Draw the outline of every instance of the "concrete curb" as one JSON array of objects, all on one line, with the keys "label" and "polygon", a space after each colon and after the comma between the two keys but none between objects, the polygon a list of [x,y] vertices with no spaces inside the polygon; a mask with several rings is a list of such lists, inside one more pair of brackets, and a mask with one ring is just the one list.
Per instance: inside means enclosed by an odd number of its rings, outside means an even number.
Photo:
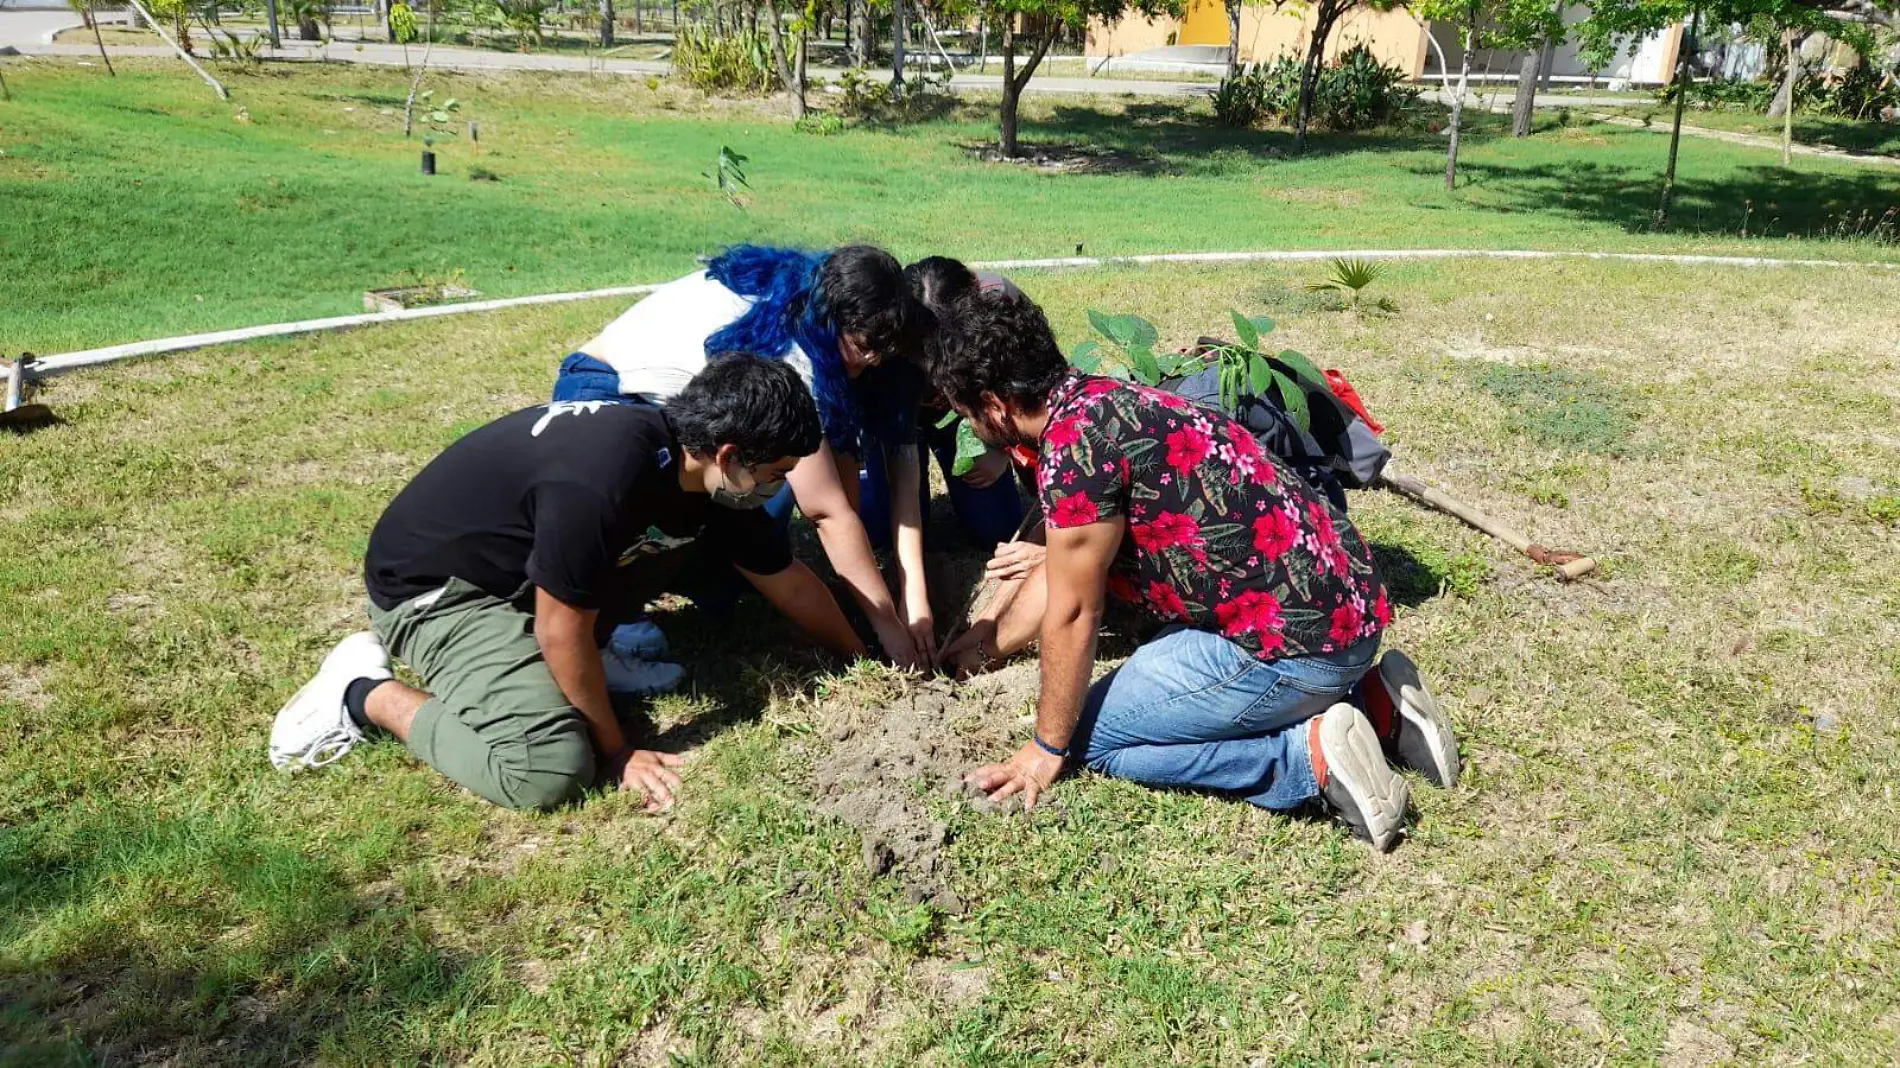
[{"label": "concrete curb", "polygon": [[[999,271],[1091,269],[1118,266],[1167,264],[1328,261],[1337,258],[1378,260],[1479,259],[1522,260],[1575,259],[1751,268],[1802,268],[1900,270],[1900,263],[1681,254],[1461,249],[1365,249],[1359,250],[1269,250],[1146,254],[1116,257],[1069,257],[971,262],[972,267]],[[608,297],[644,295],[659,287],[656,283],[460,303],[281,323],[143,341],[70,352],[8,365],[7,411],[18,405],[26,383],[97,365],[239,342],[528,306],[562,303]]]}]

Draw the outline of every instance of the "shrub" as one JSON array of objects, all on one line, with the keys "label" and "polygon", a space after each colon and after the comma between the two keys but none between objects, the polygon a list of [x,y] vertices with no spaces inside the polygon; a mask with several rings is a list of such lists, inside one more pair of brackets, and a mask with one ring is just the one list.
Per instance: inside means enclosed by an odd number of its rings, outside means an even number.
[{"label": "shrub", "polygon": [[[1403,123],[1414,113],[1419,97],[1399,68],[1381,64],[1364,45],[1354,45],[1321,71],[1314,91],[1312,122],[1333,131],[1347,132]],[[1266,64],[1250,64],[1219,84],[1212,99],[1216,120],[1224,125],[1245,128],[1264,122],[1291,123],[1297,116],[1301,69],[1297,59],[1283,55]]]},{"label": "shrub", "polygon": [[703,90],[730,92],[751,95],[768,95],[777,89],[777,78],[772,66],[766,41],[761,34],[742,32],[722,36],[708,26],[686,25],[678,30],[672,60],[675,74],[687,84]]}]

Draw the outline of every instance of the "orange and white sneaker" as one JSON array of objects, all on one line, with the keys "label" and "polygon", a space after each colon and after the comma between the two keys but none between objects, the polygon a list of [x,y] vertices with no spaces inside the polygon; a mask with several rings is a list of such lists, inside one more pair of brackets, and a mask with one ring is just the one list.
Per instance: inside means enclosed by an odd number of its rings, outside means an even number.
[{"label": "orange and white sneaker", "polygon": [[1367,717],[1356,707],[1342,702],[1310,721],[1309,753],[1313,771],[1326,805],[1359,836],[1367,840],[1380,852],[1390,851],[1400,840],[1404,816],[1410,801],[1408,784],[1388,766],[1378,737]]},{"label": "orange and white sneaker", "polygon": [[1434,787],[1449,788],[1455,785],[1461,773],[1461,761],[1453,728],[1423,680],[1415,663],[1403,651],[1388,650],[1373,671],[1368,672],[1356,689],[1360,704],[1381,740],[1390,759],[1399,766],[1420,772]]}]

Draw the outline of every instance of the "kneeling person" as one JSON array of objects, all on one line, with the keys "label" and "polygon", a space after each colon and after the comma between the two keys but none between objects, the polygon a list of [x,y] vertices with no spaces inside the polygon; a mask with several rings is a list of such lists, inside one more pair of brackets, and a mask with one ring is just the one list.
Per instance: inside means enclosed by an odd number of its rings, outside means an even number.
[{"label": "kneeling person", "polygon": [[[612,710],[598,636],[617,619],[638,614],[653,586],[638,579],[681,551],[701,552],[735,567],[781,611],[834,651],[860,656],[865,649],[819,578],[792,558],[759,508],[781,488],[786,472],[822,442],[818,414],[809,392],[791,367],[745,354],[710,362],[667,407],[580,402],[546,404],[515,412],[461,438],[426,467],[392,502],[370,536],[365,568],[373,630],[347,637],[277,716],[271,739],[271,760],[280,767],[320,766],[341,757],[373,727],[395,735],[419,758],[486,799],[511,808],[544,808],[569,800],[595,781],[597,772],[645,796],[650,811],[671,804],[677,757],[631,747]],[[391,679],[391,653],[421,676],[427,693]]]},{"label": "kneeling person", "polygon": [[[1043,314],[1031,304],[980,293],[968,298],[944,338],[933,372],[936,385],[988,445],[1039,449],[1036,478],[1048,528],[1046,561],[994,602],[998,608],[945,650],[946,662],[966,666],[1014,651],[1040,637],[1042,682],[1035,737],[1006,762],[977,769],[967,779],[996,798],[1022,792],[1028,805],[1056,781],[1071,757],[1107,774],[1155,785],[1217,790],[1278,811],[1321,799],[1378,848],[1389,849],[1398,838],[1410,791],[1383,757],[1380,732],[1347,698],[1372,667],[1389,614],[1387,593],[1364,539],[1319,493],[1264,450],[1247,429],[1221,413],[1162,391],[1068,369]],[[1119,669],[1090,685],[1097,634],[1109,591],[1166,625]],[[1433,707],[1425,746],[1399,746],[1400,754],[1418,753],[1434,781],[1456,778],[1456,743]]]}]

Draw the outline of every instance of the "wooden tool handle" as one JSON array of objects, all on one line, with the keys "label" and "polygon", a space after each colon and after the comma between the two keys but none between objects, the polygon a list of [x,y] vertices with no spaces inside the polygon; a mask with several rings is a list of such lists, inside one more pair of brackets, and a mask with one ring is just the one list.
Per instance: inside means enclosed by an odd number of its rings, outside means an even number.
[{"label": "wooden tool handle", "polygon": [[1589,557],[1568,558],[1570,554],[1562,554],[1555,560],[1551,559],[1553,554],[1518,531],[1477,508],[1456,499],[1417,478],[1387,471],[1375,483],[1417,503],[1452,516],[1481,531],[1499,539],[1541,564],[1552,567],[1562,581],[1573,581],[1595,569],[1597,563]]}]

